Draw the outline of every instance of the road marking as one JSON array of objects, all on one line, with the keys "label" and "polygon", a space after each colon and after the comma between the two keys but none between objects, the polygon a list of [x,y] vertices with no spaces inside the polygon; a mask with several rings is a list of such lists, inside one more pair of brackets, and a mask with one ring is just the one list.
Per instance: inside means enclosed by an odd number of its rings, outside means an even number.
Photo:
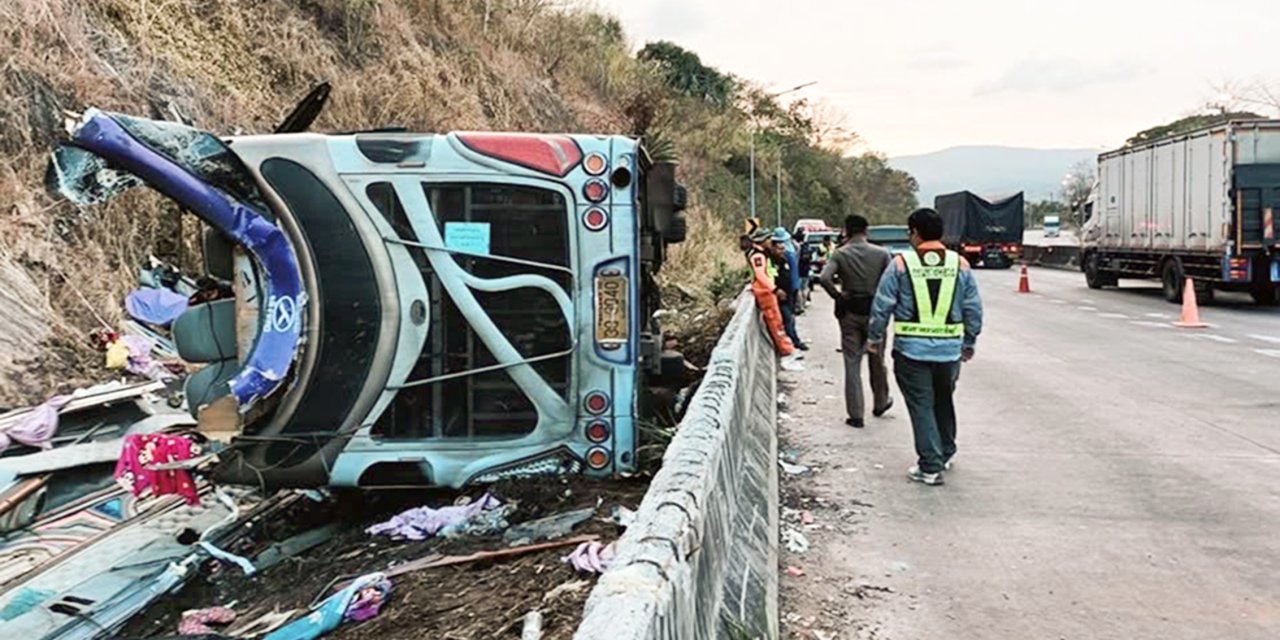
[{"label": "road marking", "polygon": [[1254,334],[1250,334],[1250,338],[1266,342],[1280,344],[1280,337],[1269,336]]},{"label": "road marking", "polygon": [[1054,304],[1066,304],[1068,303],[1064,300],[1056,299],[1050,299],[1050,302]]},{"label": "road marking", "polygon": [[1098,315],[1103,318],[1118,319],[1123,319],[1128,320],[1129,316],[1119,313],[1103,313]]},{"label": "road marking", "polygon": [[1130,324],[1153,328],[1167,329],[1172,328],[1172,325],[1164,323],[1148,321],[1130,321]]},{"label": "road marking", "polygon": [[1097,308],[1089,306],[1077,306],[1076,309],[1087,312],[1097,312],[1098,310]]},{"label": "road marking", "polygon": [[1212,334],[1184,334],[1195,338],[1215,341],[1228,344],[1234,344],[1238,342],[1237,340],[1223,336]]},{"label": "road marking", "polygon": [[1254,353],[1255,352],[1262,355],[1274,358],[1280,358],[1280,350],[1272,349],[1254,349]]},{"label": "road marking", "polygon": [[1096,302],[1091,299],[1082,299],[1081,302],[1085,304],[1096,304],[1094,303]]},{"label": "road marking", "polygon": [[1159,313],[1147,313],[1144,317],[1163,319],[1171,318],[1171,314]]}]

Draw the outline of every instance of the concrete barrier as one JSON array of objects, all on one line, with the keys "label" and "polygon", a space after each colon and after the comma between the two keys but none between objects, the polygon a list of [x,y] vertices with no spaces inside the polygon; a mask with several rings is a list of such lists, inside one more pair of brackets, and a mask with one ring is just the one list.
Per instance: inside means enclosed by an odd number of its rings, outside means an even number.
[{"label": "concrete barrier", "polygon": [[1030,264],[1044,267],[1057,268],[1069,270],[1078,270],[1081,252],[1079,246],[1069,245],[1049,245],[1045,246],[1031,245],[1024,245],[1023,250],[1024,261]]},{"label": "concrete barrier", "polygon": [[778,634],[777,575],[778,497],[776,418],[776,360],[751,296],[740,296],[735,315],[714,350],[706,374],[632,524],[618,542],[616,559],[591,593],[575,640],[709,640],[713,638],[776,638]]}]

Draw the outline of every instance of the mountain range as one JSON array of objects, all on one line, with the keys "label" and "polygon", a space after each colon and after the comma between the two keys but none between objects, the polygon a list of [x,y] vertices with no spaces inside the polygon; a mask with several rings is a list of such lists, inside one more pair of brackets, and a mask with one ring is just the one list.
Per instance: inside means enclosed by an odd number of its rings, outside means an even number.
[{"label": "mountain range", "polygon": [[1082,161],[1094,162],[1099,152],[1095,149],[1044,149],[992,146],[960,146],[925,154],[890,158],[890,165],[913,175],[919,183],[918,197],[922,205],[931,204],[936,195],[966,190],[985,196],[1002,196],[1024,191],[1028,201],[1042,200],[1060,194],[1062,180],[1072,166]]}]

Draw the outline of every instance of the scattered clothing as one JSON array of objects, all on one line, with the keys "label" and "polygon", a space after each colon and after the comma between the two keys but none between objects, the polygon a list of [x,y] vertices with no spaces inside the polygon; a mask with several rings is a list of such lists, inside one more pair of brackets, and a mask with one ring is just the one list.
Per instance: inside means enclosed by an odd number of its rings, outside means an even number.
[{"label": "scattered clothing", "polygon": [[462,527],[470,520],[485,511],[497,509],[502,506],[502,502],[486,492],[480,499],[466,505],[437,508],[425,507],[414,508],[401,513],[384,522],[367,528],[366,532],[372,535],[385,535],[395,539],[415,541],[424,540],[450,528]]},{"label": "scattered clothing", "polygon": [[50,442],[57,430],[59,421],[59,411],[71,401],[72,395],[55,396],[18,418],[16,422],[0,430],[0,452],[4,451],[14,442],[24,445],[44,449],[51,449]]},{"label": "scattered clothing", "polygon": [[387,578],[367,585],[359,591],[345,612],[344,617],[347,621],[363,622],[376,616],[380,611],[391,591],[391,582]]},{"label": "scattered clothing", "polygon": [[163,364],[153,360],[152,355],[156,343],[151,339],[143,336],[133,335],[123,335],[108,346],[106,352],[106,368],[111,369],[124,369],[134,374],[159,382],[165,382],[175,377]]},{"label": "scattered clothing", "polygon": [[212,634],[217,633],[209,624],[225,625],[235,621],[237,613],[228,607],[211,607],[208,608],[184,612],[178,626],[178,634],[185,636]]},{"label": "scattered clothing", "polygon": [[163,327],[168,326],[188,309],[188,297],[165,288],[143,288],[130,292],[125,299],[126,312],[133,318],[141,322]]},{"label": "scattered clothing", "polygon": [[253,576],[257,571],[253,564],[247,559],[243,557],[223,550],[209,542],[205,541],[201,541],[197,544],[213,557],[219,560],[233,564],[241,568],[246,576]]},{"label": "scattered clothing", "polygon": [[[382,573],[373,573],[359,577],[348,586],[315,606],[309,614],[265,636],[262,640],[314,640],[335,629],[345,620],[359,621],[353,616],[366,616],[359,619],[366,620],[378,613],[391,589],[391,581]],[[367,591],[372,588],[381,593],[381,599],[376,605],[372,604],[372,593]]]},{"label": "scattered clothing", "polygon": [[583,573],[603,573],[612,562],[616,554],[615,543],[605,545],[598,541],[590,541],[581,544],[567,556],[563,557],[562,561],[570,565],[577,571]]},{"label": "scattered clothing", "polygon": [[188,504],[194,505],[200,502],[199,494],[191,474],[184,469],[158,471],[147,468],[156,465],[162,465],[192,459],[202,454],[204,448],[189,436],[168,434],[133,434],[125,437],[120,457],[115,472],[115,478],[120,485],[137,496],[149,496],[178,495],[183,497]]}]

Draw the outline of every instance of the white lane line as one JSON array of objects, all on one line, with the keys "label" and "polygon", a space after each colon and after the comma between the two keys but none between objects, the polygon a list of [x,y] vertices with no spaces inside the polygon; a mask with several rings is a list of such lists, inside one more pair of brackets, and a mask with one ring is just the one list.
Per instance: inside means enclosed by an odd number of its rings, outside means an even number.
[{"label": "white lane line", "polygon": [[1149,321],[1130,321],[1130,324],[1153,328],[1168,329],[1173,328],[1171,324]]},{"label": "white lane line", "polygon": [[1209,340],[1227,344],[1234,344],[1238,342],[1237,340],[1223,336],[1212,334],[1198,333],[1200,334],[1186,334],[1193,338]]},{"label": "white lane line", "polygon": [[1050,299],[1050,302],[1054,304],[1066,304],[1068,303],[1064,300],[1056,299]]},{"label": "white lane line", "polygon": [[1122,319],[1126,320],[1129,319],[1129,316],[1119,313],[1102,313],[1098,316],[1103,318],[1118,319]]},{"label": "white lane line", "polygon": [[1280,358],[1280,350],[1274,349],[1253,349],[1254,352],[1262,355],[1274,358]]},{"label": "white lane line", "polygon": [[1085,304],[1089,304],[1090,305],[1095,304],[1095,301],[1091,299],[1081,299],[1080,303],[1081,302]]},{"label": "white lane line", "polygon": [[1089,306],[1077,306],[1076,308],[1081,311],[1090,312],[1097,312],[1098,310],[1097,308]]},{"label": "white lane line", "polygon": [[1280,344],[1280,337],[1268,336],[1264,335],[1252,334],[1249,337],[1256,340],[1273,343]]},{"label": "white lane line", "polygon": [[1147,313],[1144,317],[1163,319],[1167,319],[1171,317],[1171,314],[1159,313]]}]

